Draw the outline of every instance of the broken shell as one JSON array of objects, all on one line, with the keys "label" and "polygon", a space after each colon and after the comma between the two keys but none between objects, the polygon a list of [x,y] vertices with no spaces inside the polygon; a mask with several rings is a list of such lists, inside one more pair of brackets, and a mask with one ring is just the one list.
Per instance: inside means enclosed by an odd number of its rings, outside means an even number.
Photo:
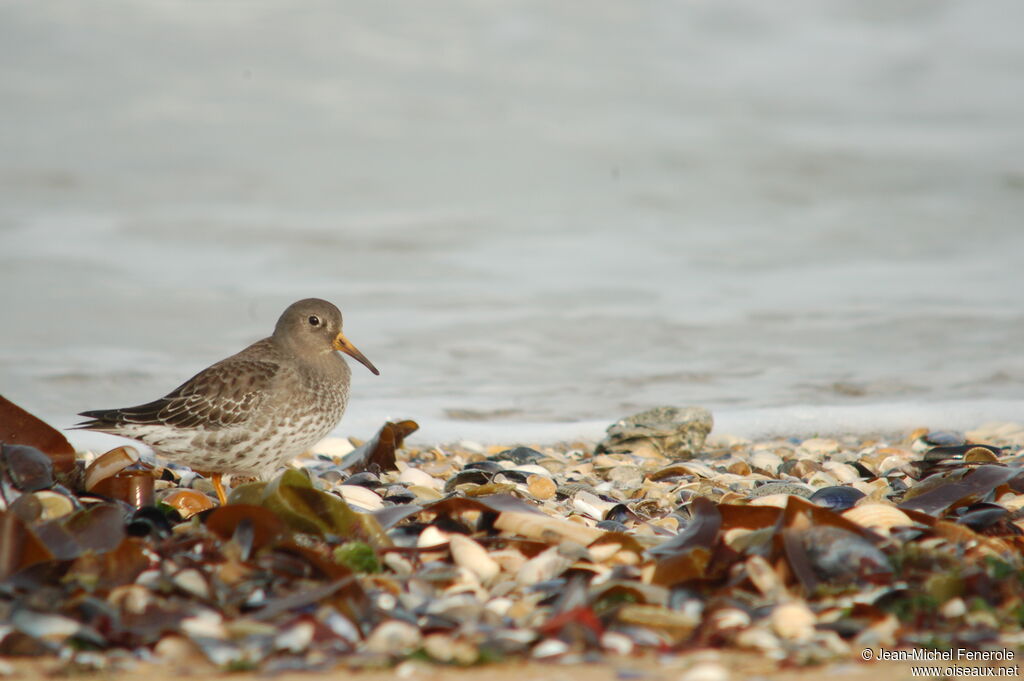
[{"label": "broken shell", "polygon": [[788,494],[772,494],[754,498],[749,501],[749,505],[754,506],[766,506],[780,508],[785,508],[789,502],[789,499],[793,496]]},{"label": "broken shell", "polygon": [[497,562],[490,557],[482,546],[471,538],[458,534],[452,534],[449,539],[449,545],[453,560],[456,564],[469,570],[475,574],[481,582],[486,583],[498,575],[501,569]]},{"label": "broken shell", "polygon": [[334,491],[338,493],[346,503],[364,510],[371,511],[379,510],[384,507],[383,499],[376,493],[372,490],[362,486],[343,484],[335,487]]},{"label": "broken shell", "polygon": [[109,451],[100,456],[87,467],[85,475],[85,489],[91,491],[99,482],[116,474],[139,460],[139,452],[132,446],[123,446]]},{"label": "broken shell", "polygon": [[893,506],[879,503],[869,503],[854,507],[842,513],[843,517],[863,527],[888,531],[895,527],[911,526],[915,524],[907,514]]},{"label": "broken shell", "polygon": [[46,490],[34,492],[33,496],[40,502],[41,509],[39,520],[43,521],[55,519],[70,514],[75,508],[72,500],[65,495],[57,492]]},{"label": "broken shell", "polygon": [[526,562],[517,573],[517,580],[519,584],[526,586],[549,580],[561,574],[574,562],[571,558],[563,557],[558,551],[558,547],[551,547]]},{"label": "broken shell", "polygon": [[198,513],[217,507],[216,502],[207,495],[191,489],[177,489],[161,498],[161,502],[175,509],[183,519],[187,519]]}]

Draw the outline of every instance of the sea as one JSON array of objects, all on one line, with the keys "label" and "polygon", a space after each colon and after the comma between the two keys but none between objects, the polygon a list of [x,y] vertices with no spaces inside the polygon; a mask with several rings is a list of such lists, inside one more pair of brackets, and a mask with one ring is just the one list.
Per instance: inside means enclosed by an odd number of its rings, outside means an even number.
[{"label": "sea", "polygon": [[[415,419],[420,442],[532,443],[598,438],[614,420],[657,405],[703,405],[715,414],[715,431],[748,437],[971,428],[989,421],[1024,421],[1024,4],[1013,0],[792,0],[653,0],[569,2],[452,0],[367,3],[342,0],[109,1],[0,3],[0,394],[64,429],[81,410],[134,405],[161,396],[207,365],[270,333],[281,310],[300,297],[325,297],[343,309],[346,335],[382,370],[378,378],[354,363],[350,408],[335,434],[366,439],[387,419]],[[72,443],[97,448],[105,436],[71,431]]]}]

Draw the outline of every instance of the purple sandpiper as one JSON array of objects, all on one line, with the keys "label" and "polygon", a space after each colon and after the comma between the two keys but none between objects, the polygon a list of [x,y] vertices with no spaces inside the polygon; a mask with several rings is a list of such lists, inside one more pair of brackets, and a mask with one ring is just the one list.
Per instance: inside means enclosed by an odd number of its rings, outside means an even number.
[{"label": "purple sandpiper", "polygon": [[221,479],[224,473],[259,475],[276,468],[321,440],[341,419],[349,397],[350,371],[347,362],[334,351],[345,352],[379,376],[379,370],[342,334],[342,315],[336,306],[324,300],[311,298],[291,304],[280,317],[272,335],[203,370],[164,397],[148,403],[131,407],[80,412],[90,419],[74,427],[128,437],[146,443],[161,457],[210,476],[221,504],[227,503]]}]

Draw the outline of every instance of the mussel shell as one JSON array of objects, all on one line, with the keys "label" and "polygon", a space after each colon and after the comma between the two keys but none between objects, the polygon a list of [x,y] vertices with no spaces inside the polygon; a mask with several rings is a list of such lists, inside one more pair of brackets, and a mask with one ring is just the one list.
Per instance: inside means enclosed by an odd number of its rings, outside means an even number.
[{"label": "mussel shell", "polygon": [[979,503],[959,510],[961,516],[955,521],[976,531],[980,532],[998,523],[1009,516],[1009,511],[1000,505],[987,503]]},{"label": "mussel shell", "polygon": [[54,483],[52,460],[46,454],[34,447],[23,445],[10,445],[2,444],[0,448],[0,458],[14,486],[23,492],[32,492],[52,487]]},{"label": "mussel shell", "polygon": [[396,504],[404,504],[414,502],[417,498],[416,494],[412,492],[400,485],[393,485],[386,488],[383,497],[385,501]]},{"label": "mussel shell", "polygon": [[836,527],[822,525],[808,528],[800,534],[800,540],[814,570],[818,577],[826,581],[844,582],[859,576],[890,573],[892,568],[887,556],[871,542],[856,534]]},{"label": "mussel shell", "polygon": [[460,485],[465,484],[472,484],[481,485],[489,483],[494,475],[483,470],[471,469],[461,471],[452,476],[446,483],[444,489],[445,492],[450,492]]},{"label": "mussel shell", "polygon": [[624,524],[615,520],[603,520],[596,524],[597,528],[608,531],[626,533],[629,528]]},{"label": "mussel shell", "polygon": [[932,431],[922,436],[921,440],[925,443],[934,447],[939,446],[958,446],[966,443],[966,438],[964,434],[956,431]]},{"label": "mussel shell", "polygon": [[830,510],[840,512],[853,507],[865,494],[856,488],[848,486],[831,486],[821,488],[814,492],[809,499],[811,502]]},{"label": "mussel shell", "polygon": [[151,535],[161,538],[169,536],[172,530],[172,519],[180,521],[181,517],[177,510],[170,510],[169,514],[154,506],[144,506],[136,510],[126,527],[126,531],[129,536],[142,537]]},{"label": "mussel shell", "polygon": [[988,450],[997,457],[1003,452],[1002,448],[990,445],[974,444],[965,444],[953,446],[940,446],[934,447],[926,452],[923,458],[926,463],[936,463],[944,461],[956,461],[963,460],[964,456],[970,451],[976,448],[984,449]]},{"label": "mussel shell", "polygon": [[542,453],[527,447],[517,447],[513,449],[506,450],[487,458],[491,461],[511,461],[520,465],[535,462],[545,457]]},{"label": "mussel shell", "polygon": [[497,461],[487,460],[479,461],[467,463],[463,468],[463,470],[482,470],[491,473],[497,473],[506,470]]},{"label": "mussel shell", "polygon": [[355,473],[344,480],[344,485],[354,485],[373,489],[381,486],[380,477],[371,472],[366,471]]}]

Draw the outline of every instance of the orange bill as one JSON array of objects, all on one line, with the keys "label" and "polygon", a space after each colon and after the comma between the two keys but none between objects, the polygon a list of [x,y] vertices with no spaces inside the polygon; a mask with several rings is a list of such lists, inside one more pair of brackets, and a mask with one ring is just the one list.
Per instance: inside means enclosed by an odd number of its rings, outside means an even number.
[{"label": "orange bill", "polygon": [[368,368],[373,374],[378,375],[380,374],[379,370],[340,332],[335,338],[333,342],[333,347],[337,350],[349,355]]}]

